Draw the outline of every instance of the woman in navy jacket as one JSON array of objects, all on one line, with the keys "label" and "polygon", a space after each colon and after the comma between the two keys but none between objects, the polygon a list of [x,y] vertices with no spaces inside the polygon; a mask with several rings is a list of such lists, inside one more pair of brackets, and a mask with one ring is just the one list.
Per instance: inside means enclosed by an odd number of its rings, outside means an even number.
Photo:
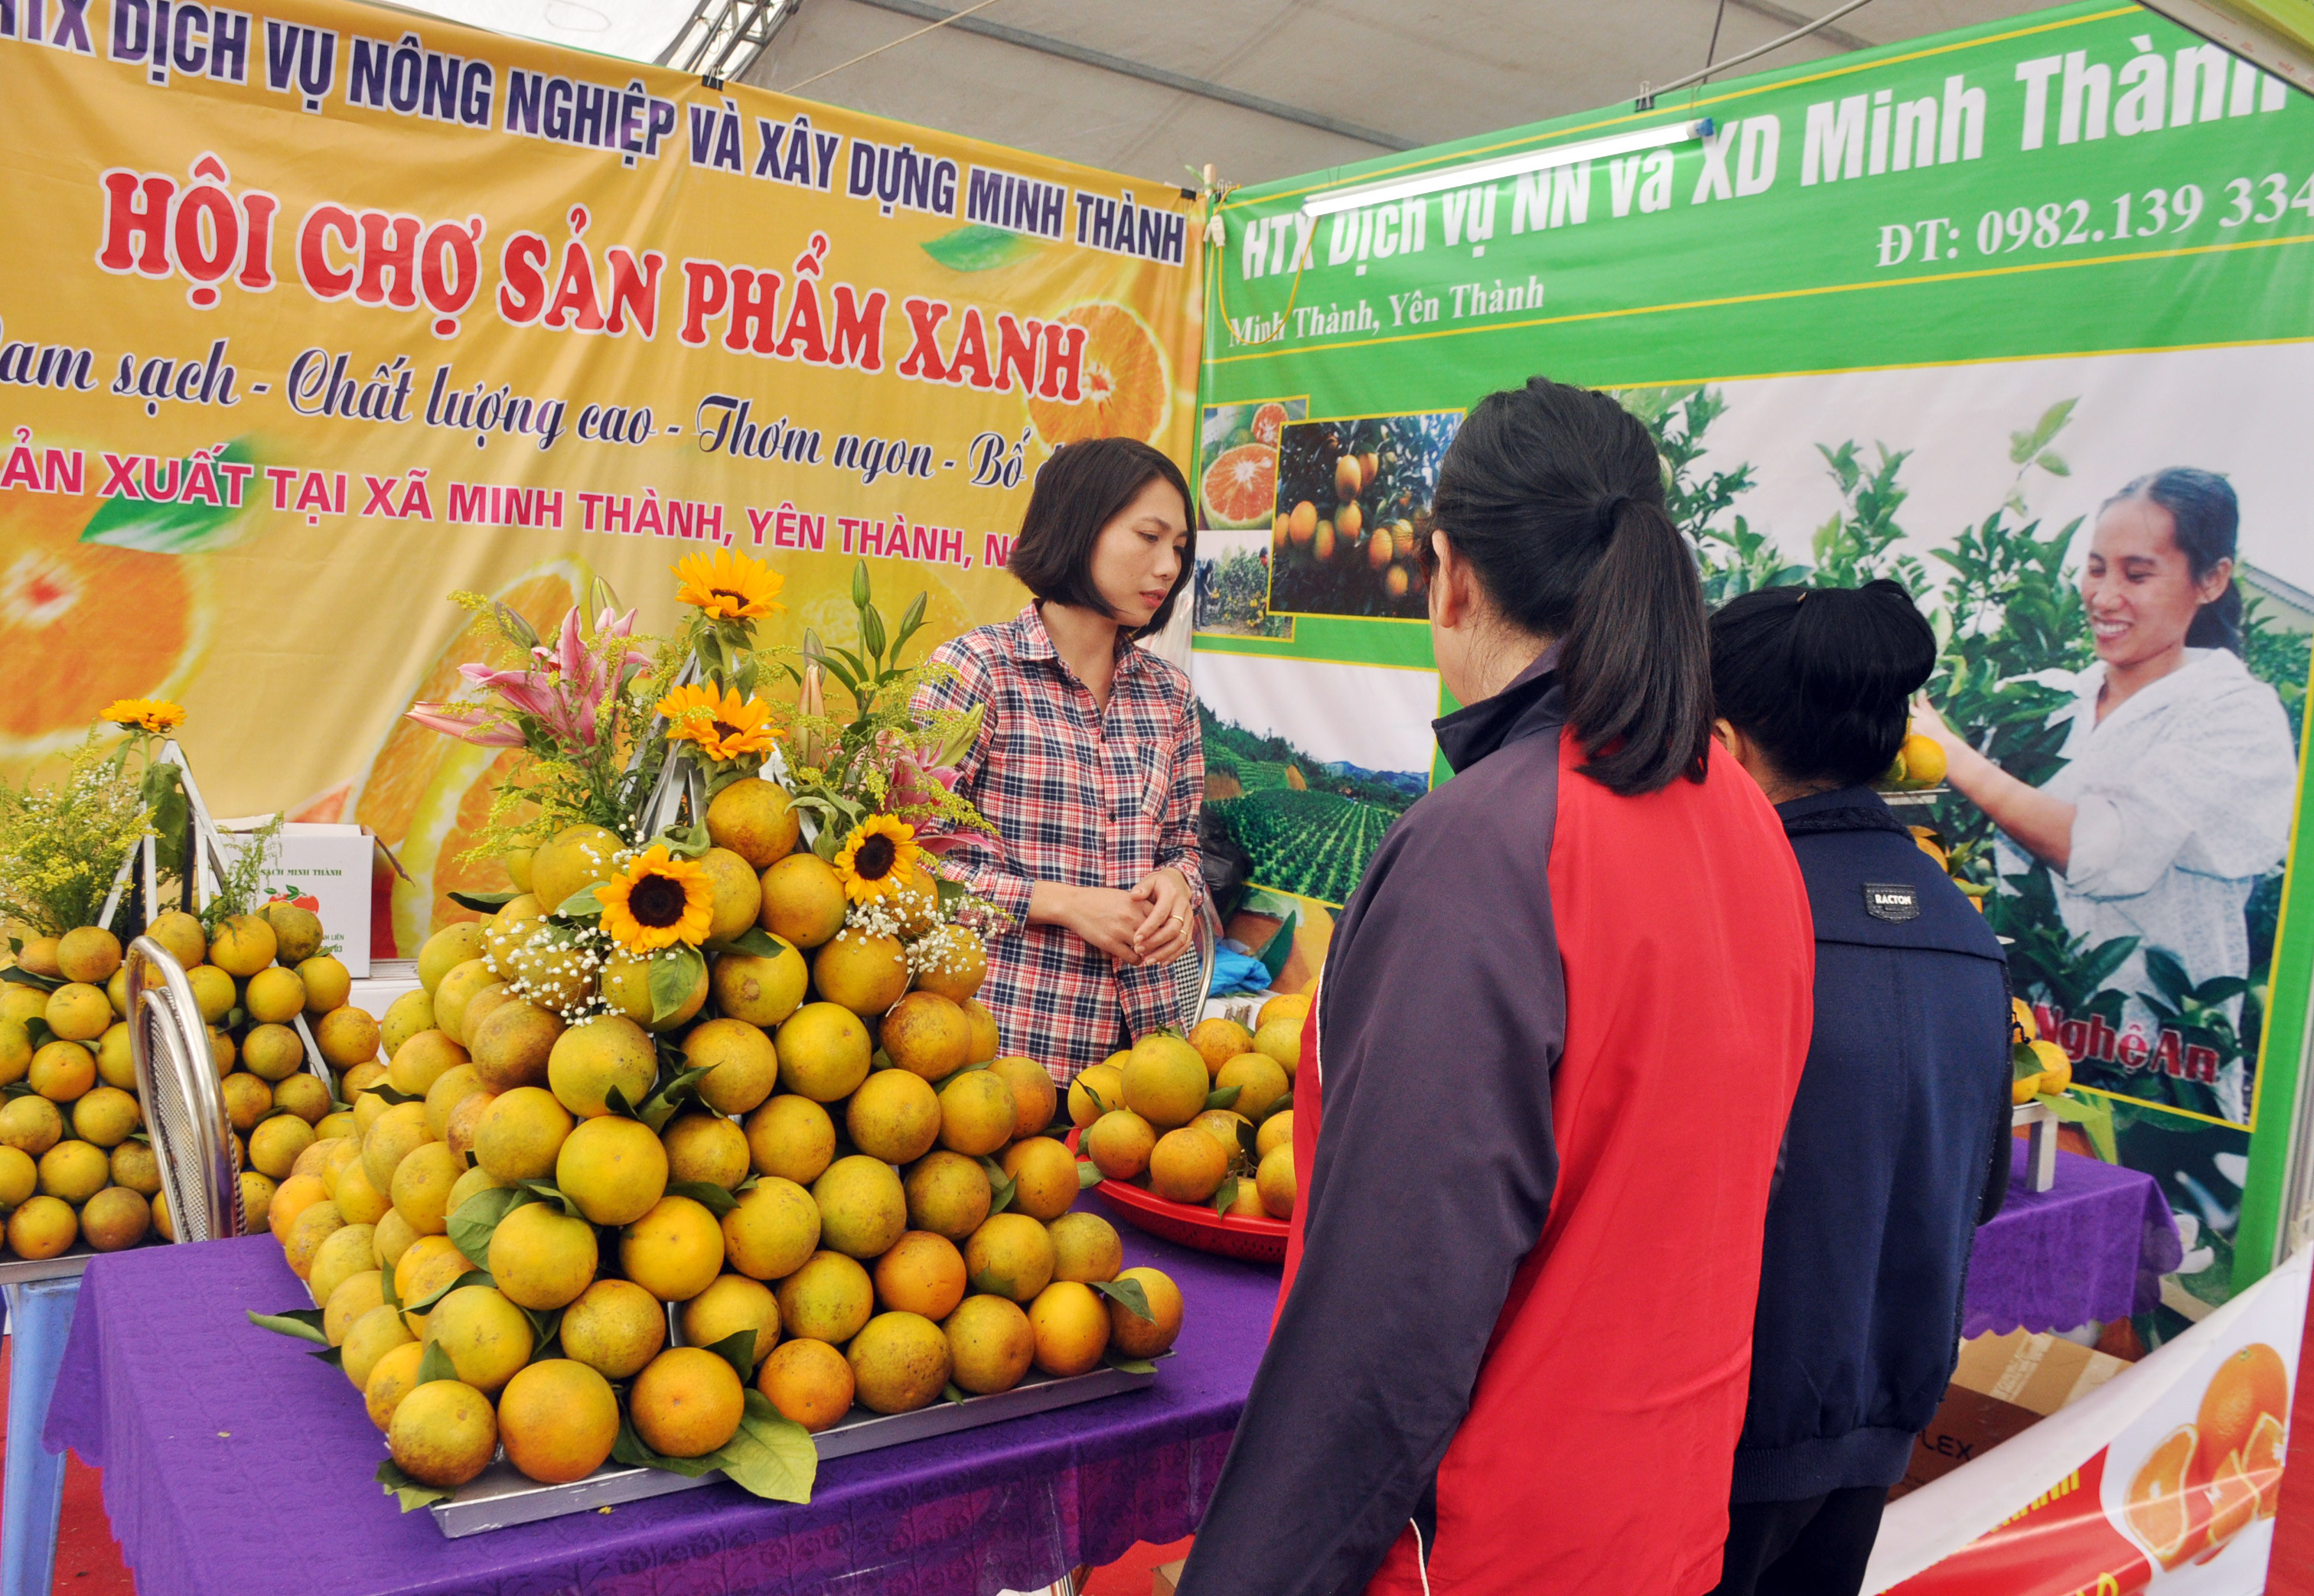
[{"label": "woman in navy jacket", "polygon": [[1935,639],[1903,587],[1883,579],[1857,589],[1775,587],[1737,597],[1714,614],[1709,635],[1718,738],[1774,803],[1806,880],[1816,939],[1814,1031],[1768,1210],[1746,1415],[1736,1457],[1719,1596],[1852,1596],[1860,1587],[1887,1490],[1903,1477],[1915,1436],[1935,1414],[1956,1362],[1963,1283],[1975,1226],[1999,1212],[2009,1172],[2009,995],[2003,952],[1981,916],[1867,783],[1891,763],[1906,732],[1908,701],[1933,668]]}]

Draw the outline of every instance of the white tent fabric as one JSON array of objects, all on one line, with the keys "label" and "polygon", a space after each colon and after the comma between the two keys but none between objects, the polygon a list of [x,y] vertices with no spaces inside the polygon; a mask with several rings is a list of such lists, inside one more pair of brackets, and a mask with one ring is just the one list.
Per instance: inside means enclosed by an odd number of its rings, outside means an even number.
[{"label": "white tent fabric", "polygon": [[[953,16],[972,0],[785,0],[771,41],[744,81],[843,106],[1171,183],[1209,162],[1232,181],[1263,181],[1610,103],[1702,67],[1717,22],[1720,60],[1771,41],[1834,6],[1828,0],[1183,0],[1163,6],[1114,0],[998,0],[968,16]],[[657,59],[692,19],[694,0],[427,0],[420,8],[494,30],[641,61]],[[1827,29],[1737,70],[1781,66],[2036,9],[2041,0],[1875,0]],[[950,16],[936,31],[893,43]]]}]

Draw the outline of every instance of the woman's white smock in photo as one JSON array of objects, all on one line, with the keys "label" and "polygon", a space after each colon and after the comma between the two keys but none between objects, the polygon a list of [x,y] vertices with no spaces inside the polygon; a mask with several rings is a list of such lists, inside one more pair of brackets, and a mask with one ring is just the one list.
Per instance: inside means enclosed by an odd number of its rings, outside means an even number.
[{"label": "woman's white smock in photo", "polygon": [[[2106,666],[2096,662],[2071,680],[2075,701],[2050,722],[2071,721],[2061,769],[2041,789],[2076,806],[2068,867],[2050,874],[2066,931],[2092,948],[2115,938],[2136,937],[2140,947],[2107,983],[2129,992],[2149,991],[2142,950],[2158,947],[2176,957],[2195,983],[2250,972],[2245,906],[2259,877],[2281,864],[2288,845],[2296,781],[2296,761],[2285,711],[2273,688],[2252,675],[2239,657],[2222,648],[2188,648],[2185,666],[2131,696],[2098,723],[2097,710]],[[2242,1065],[2229,1063],[2216,1086],[2229,1119],[2247,1119]],[[2023,872],[2031,861],[2004,833],[2000,839],[1998,868],[2002,877]],[[2153,1034],[2154,1016],[2133,999],[2125,1016]]]}]

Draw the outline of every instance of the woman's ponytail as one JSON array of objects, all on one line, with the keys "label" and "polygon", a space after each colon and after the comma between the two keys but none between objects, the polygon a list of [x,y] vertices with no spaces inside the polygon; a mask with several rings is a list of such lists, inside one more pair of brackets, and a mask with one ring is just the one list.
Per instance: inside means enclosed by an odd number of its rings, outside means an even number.
[{"label": "woman's ponytail", "polygon": [[1709,741],[1711,696],[1705,611],[1694,561],[1663,507],[1626,498],[1613,508],[1605,549],[1591,566],[1563,636],[1559,667],[1568,694],[1569,719],[1585,748],[1585,772],[1622,796],[1655,791],[1682,774],[1700,780]]},{"label": "woman's ponytail", "polygon": [[1529,633],[1559,639],[1570,725],[1587,754],[1583,772],[1621,796],[1651,793],[1683,775],[1702,780],[1709,734],[1711,694],[1703,599],[1692,556],[1667,515],[1659,457],[1646,428],[1608,396],[1537,377],[1522,389],[1491,393],[1470,411],[1442,463],[1433,506],[1438,527],[1471,567],[1506,620]]}]

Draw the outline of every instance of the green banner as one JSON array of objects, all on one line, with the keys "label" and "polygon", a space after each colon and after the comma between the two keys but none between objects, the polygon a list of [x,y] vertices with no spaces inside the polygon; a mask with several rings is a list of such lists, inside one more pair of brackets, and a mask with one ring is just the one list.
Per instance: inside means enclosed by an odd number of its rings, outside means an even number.
[{"label": "green banner", "polygon": [[[2070,856],[2036,856],[1962,793],[1939,791],[1906,812],[1941,837],[1985,902],[2045,1035],[2067,1049],[2088,1113],[2065,1142],[2154,1174],[2180,1218],[2188,1254],[2148,1333],[2173,1331],[2268,1268],[2277,1236],[2314,939],[2314,910],[2283,893],[2302,779],[2298,744],[2314,616],[2314,545],[2300,518],[2304,428],[2293,401],[2314,377],[2314,109],[2301,93],[2139,6],[2077,5],[1682,93],[1229,194],[1208,281],[1195,663],[1209,739],[1208,806],[1255,886],[1240,939],[1294,919],[1299,969],[1315,970],[1331,920],[1390,822],[1437,778],[1426,720],[1440,706],[1418,564],[1438,463],[1467,405],[1536,374],[1616,392],[1659,437],[1675,517],[1694,542],[1713,602],[1763,584],[1897,578],[1912,590],[1945,646],[1928,694],[1949,724],[2012,775],[2078,805]],[[2238,648],[2204,650],[2107,719],[2096,692],[2122,622],[2091,617],[2081,586],[2106,503],[2146,474],[2182,466],[2222,477],[2240,516],[2234,578],[2248,605]],[[1484,163],[1574,147],[1578,156],[1539,171],[1488,173]],[[1363,191],[1435,173],[1444,183],[1415,195]]]}]

